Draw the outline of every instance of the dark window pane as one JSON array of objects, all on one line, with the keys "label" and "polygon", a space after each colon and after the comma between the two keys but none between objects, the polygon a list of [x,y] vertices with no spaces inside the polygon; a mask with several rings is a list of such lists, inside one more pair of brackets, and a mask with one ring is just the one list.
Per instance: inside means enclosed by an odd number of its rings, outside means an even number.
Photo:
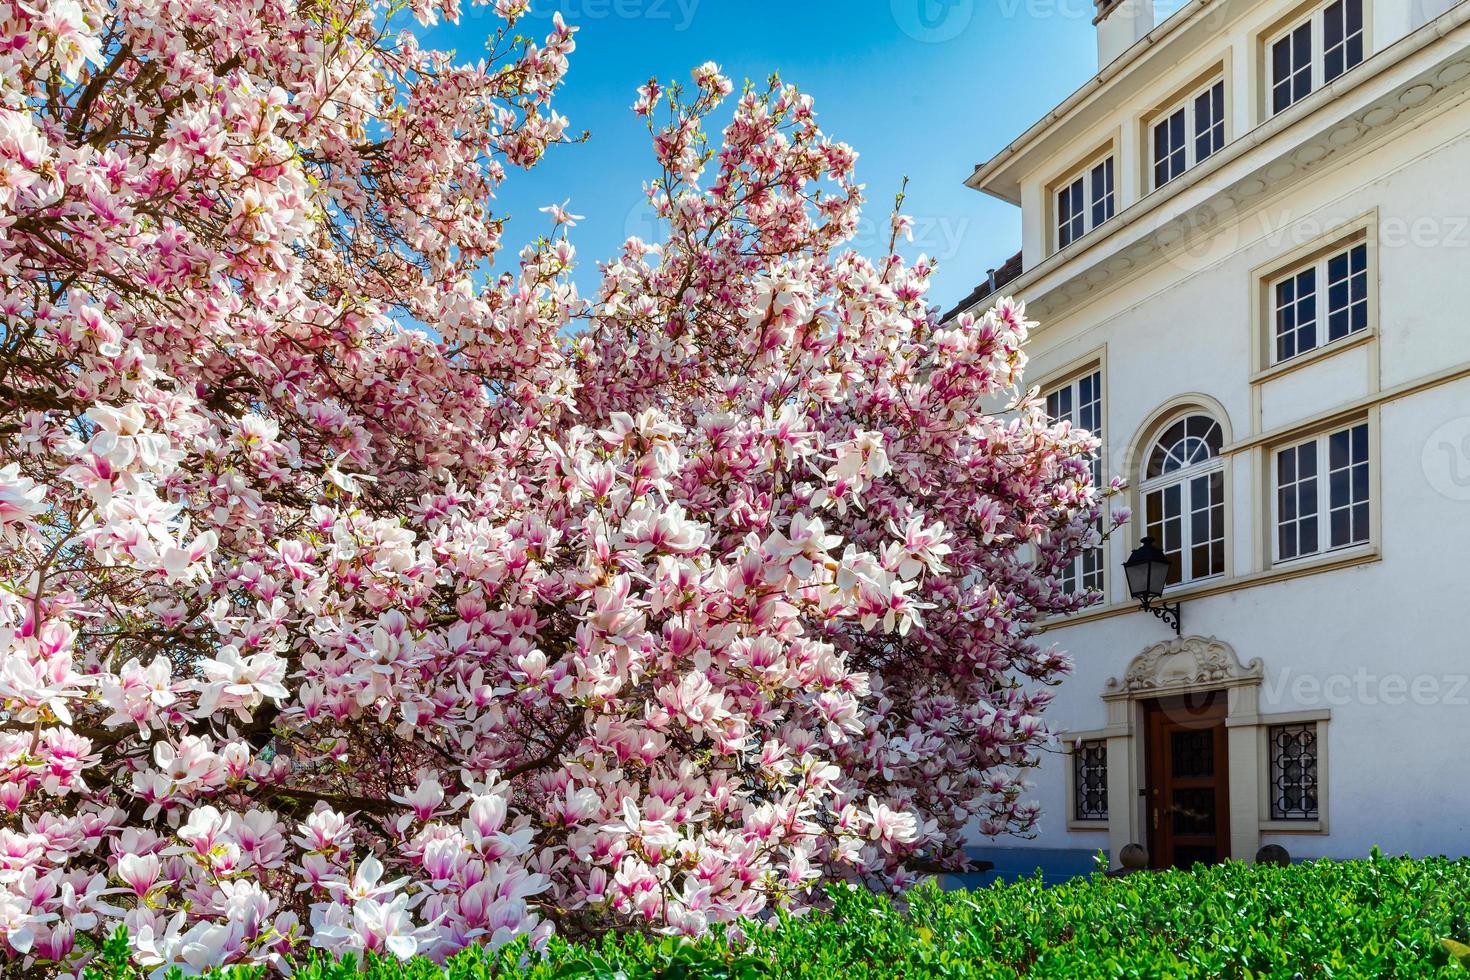
[{"label": "dark window pane", "polygon": [[1316,317],[1316,307],[1317,297],[1313,286],[1313,291],[1304,291],[1297,303],[1299,321],[1303,324],[1314,321]]},{"label": "dark window pane", "polygon": [[1317,456],[1315,443],[1307,443],[1297,448],[1299,478],[1303,480],[1317,476]]},{"label": "dark window pane", "polygon": [[1303,519],[1300,525],[1301,554],[1313,554],[1319,550],[1318,537],[1318,517],[1312,516]]},{"label": "dark window pane", "polygon": [[1299,485],[1298,493],[1299,509],[1303,517],[1315,515],[1318,509],[1317,491],[1318,485],[1316,480],[1312,479]]},{"label": "dark window pane", "polygon": [[1174,778],[1212,777],[1215,772],[1214,745],[1214,733],[1211,729],[1175,731],[1171,735],[1171,768]]},{"label": "dark window pane", "polygon": [[1210,549],[1207,544],[1195,544],[1192,549],[1191,558],[1191,577],[1196,579],[1208,577],[1212,574]]},{"label": "dark window pane", "polygon": [[1296,469],[1295,462],[1295,450],[1287,449],[1279,452],[1277,456],[1278,462],[1278,483],[1283,485],[1294,482]]},{"label": "dark window pane", "polygon": [[1343,1],[1339,0],[1326,8],[1324,12],[1324,46],[1330,48],[1341,43],[1344,35],[1343,28],[1344,24]]}]

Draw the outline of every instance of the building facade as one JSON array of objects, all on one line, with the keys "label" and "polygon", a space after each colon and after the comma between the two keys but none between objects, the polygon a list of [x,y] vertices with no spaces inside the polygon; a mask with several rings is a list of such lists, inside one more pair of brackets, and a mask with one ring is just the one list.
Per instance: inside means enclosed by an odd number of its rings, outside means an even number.
[{"label": "building facade", "polygon": [[[1075,661],[1049,712],[1065,739],[1034,776],[1044,815],[1036,839],[986,844],[1084,855],[1143,843],[1156,867],[1254,856],[1264,844],[1282,844],[1294,858],[1364,856],[1374,844],[1391,853],[1470,854],[1470,586],[1463,570],[1470,534],[1470,0],[1195,0],[1157,24],[1148,0],[1121,0],[1099,8],[1099,74],[971,176],[967,184],[1022,208],[1022,253],[992,274],[960,308],[983,311],[997,295],[1017,295],[1041,325],[1031,341],[1028,381],[1041,387],[1051,413],[1101,435],[1103,475],[1123,476],[1133,521],[1074,564],[1064,587],[1102,590],[1100,603],[1047,625],[1047,635]],[[1169,601],[1182,604],[1181,633],[1132,601],[1121,565],[1146,534],[1171,558]]]}]

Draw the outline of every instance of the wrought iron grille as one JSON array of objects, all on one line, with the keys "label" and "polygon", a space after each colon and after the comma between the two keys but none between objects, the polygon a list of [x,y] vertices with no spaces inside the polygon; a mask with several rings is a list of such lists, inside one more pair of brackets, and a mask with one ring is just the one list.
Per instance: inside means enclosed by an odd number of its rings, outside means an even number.
[{"label": "wrought iron grille", "polygon": [[1081,742],[1074,750],[1074,818],[1080,821],[1104,821],[1108,819],[1107,775],[1107,757],[1106,742],[1102,740]]},{"label": "wrought iron grille", "polygon": [[1317,725],[1310,724],[1278,726],[1269,729],[1271,769],[1271,815],[1274,820],[1318,820],[1318,762]]}]

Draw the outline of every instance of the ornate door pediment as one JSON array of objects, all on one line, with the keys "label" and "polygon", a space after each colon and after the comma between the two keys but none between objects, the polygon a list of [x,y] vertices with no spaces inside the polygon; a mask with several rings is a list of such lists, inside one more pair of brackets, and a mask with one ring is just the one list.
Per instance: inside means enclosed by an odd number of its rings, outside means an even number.
[{"label": "ornate door pediment", "polygon": [[1132,660],[1122,680],[1115,678],[1107,680],[1103,699],[1141,698],[1261,683],[1264,676],[1264,663],[1259,657],[1244,665],[1230,645],[1213,637],[1190,636],[1162,642],[1148,648]]}]

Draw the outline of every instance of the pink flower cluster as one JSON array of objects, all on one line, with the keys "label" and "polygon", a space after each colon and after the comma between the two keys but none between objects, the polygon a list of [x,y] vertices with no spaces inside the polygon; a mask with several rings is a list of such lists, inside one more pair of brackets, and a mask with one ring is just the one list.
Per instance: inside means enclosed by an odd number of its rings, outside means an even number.
[{"label": "pink flower cluster", "polygon": [[[648,120],[660,175],[648,188],[667,240],[627,242],[590,302],[577,296],[563,206],[552,237],[521,251],[515,273],[484,279],[504,230],[488,206],[509,165],[532,166],[567,129],[550,105],[575,42],[560,18],[540,45],[514,34],[525,4],[501,1],[489,59],[468,66],[418,44],[386,0],[48,0],[5,0],[0,29],[0,958],[10,969],[77,975],[100,939],[125,926],[138,963],[153,970],[274,962],[311,948],[442,958],[469,944],[629,927],[697,934],[712,924],[819,901],[823,876],[896,886],[959,861],[965,832],[1026,832],[1036,820],[1022,778],[1050,737],[1039,716],[1066,661],[1033,639],[1035,620],[1086,600],[1061,592],[1057,573],[1096,532],[1103,496],[1091,481],[1092,437],[1049,422],[1020,384],[1028,322],[1013,303],[942,326],[924,299],[932,267],[847,253],[861,207],[852,150],[820,133],[808,98],[778,83],[740,96],[713,151],[706,122],[733,90],[714,65],[698,69],[686,101],[650,82],[634,109]],[[419,23],[459,17],[458,0],[415,1]]]}]

